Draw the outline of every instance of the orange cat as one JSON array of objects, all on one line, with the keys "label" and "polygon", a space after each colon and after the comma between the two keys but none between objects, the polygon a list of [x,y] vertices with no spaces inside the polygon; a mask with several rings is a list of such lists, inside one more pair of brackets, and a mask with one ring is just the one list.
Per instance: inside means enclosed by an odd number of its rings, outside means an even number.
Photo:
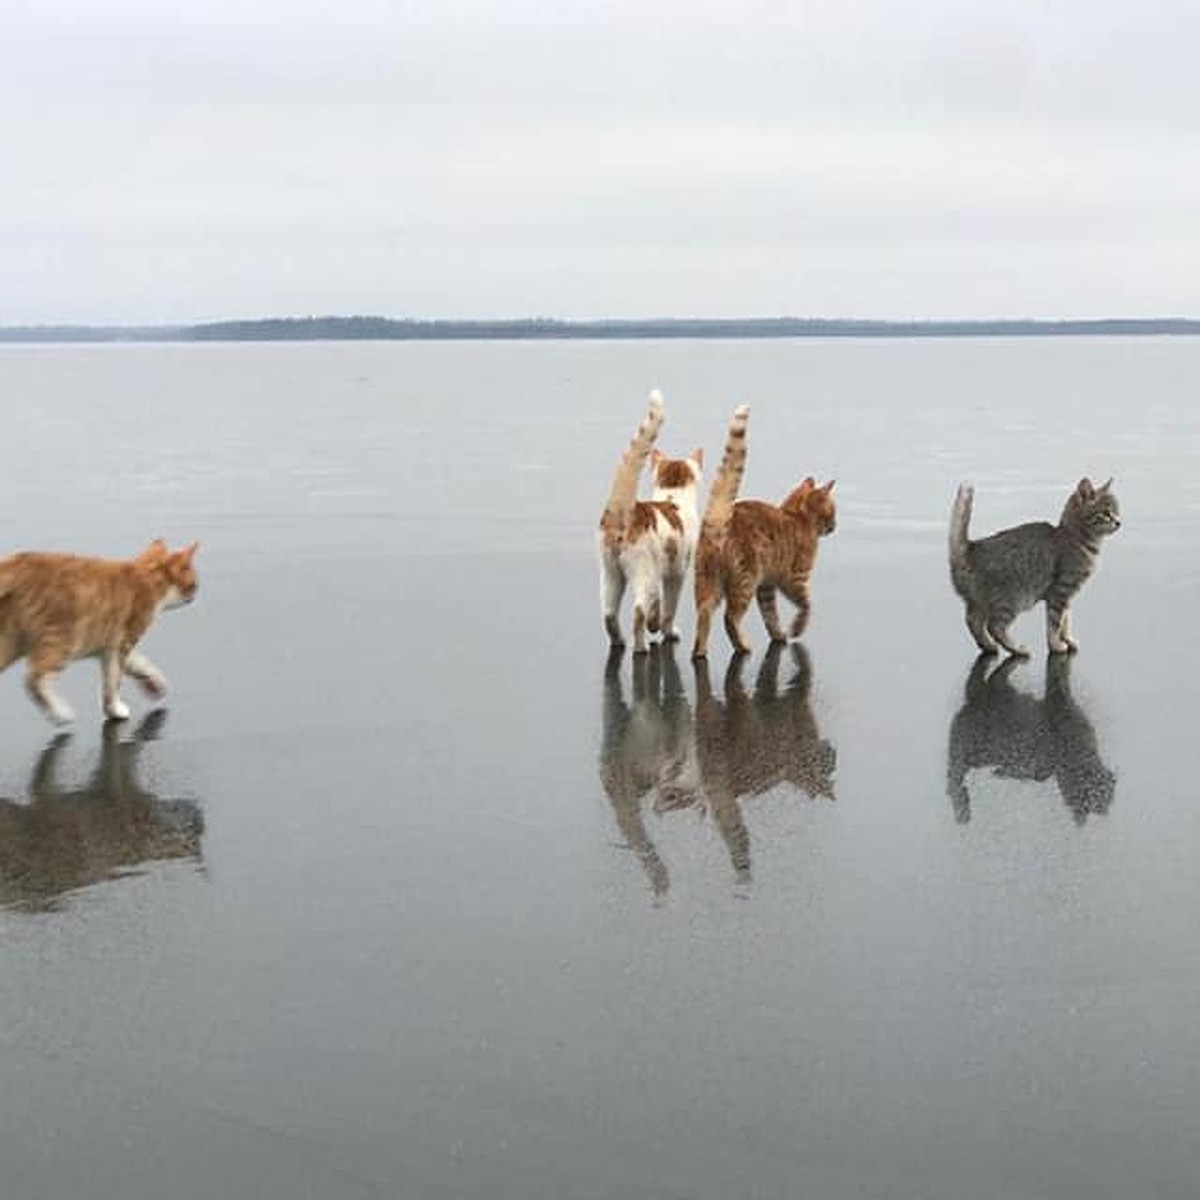
[{"label": "orange cat", "polygon": [[834,480],[818,487],[812,477],[807,478],[778,506],[759,501],[736,499],[745,467],[748,408],[742,405],[734,412],[722,461],[710,493],[697,548],[695,583],[696,632],[692,658],[705,658],[712,613],[723,597],[726,603],[725,628],[737,654],[751,651],[739,627],[752,599],[756,598],[768,633],[774,643],[788,640],[779,623],[775,598],[778,589],[797,607],[789,635],[795,639],[803,634],[810,612],[809,583],[819,538],[835,531],[836,509],[832,494]]},{"label": "orange cat", "polygon": [[166,694],[166,680],[150,660],[134,648],[160,611],[186,604],[194,598],[198,585],[193,563],[197,543],[171,553],[163,541],[155,540],[134,560],[110,560],[52,553],[19,553],[0,561],[0,672],[22,656],[28,659],[27,688],[32,698],[55,723],[71,722],[74,713],[52,690],[53,677],[72,661],[89,656],[101,659],[103,712],[111,719],[124,720],[130,715],[118,692],[123,672],[132,675],[149,695],[156,698]]}]

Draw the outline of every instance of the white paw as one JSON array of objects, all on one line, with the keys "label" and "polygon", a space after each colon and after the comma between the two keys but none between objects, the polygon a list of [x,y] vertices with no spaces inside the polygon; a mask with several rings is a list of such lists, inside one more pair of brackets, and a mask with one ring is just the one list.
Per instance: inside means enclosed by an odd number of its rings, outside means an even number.
[{"label": "white paw", "polygon": [[75,719],[75,715],[72,709],[66,704],[60,702],[47,708],[48,717],[56,726],[64,726],[73,723]]},{"label": "white paw", "polygon": [[119,699],[117,699],[105,705],[104,710],[107,717],[114,720],[123,721],[129,719],[131,714],[127,705]]}]

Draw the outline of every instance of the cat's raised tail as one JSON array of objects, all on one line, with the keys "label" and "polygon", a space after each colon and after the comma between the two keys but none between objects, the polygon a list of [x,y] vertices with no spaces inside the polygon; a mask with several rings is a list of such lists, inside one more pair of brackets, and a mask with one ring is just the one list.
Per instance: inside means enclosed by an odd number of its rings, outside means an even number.
[{"label": "cat's raised tail", "polygon": [[728,524],[739,493],[747,456],[747,426],[750,406],[743,404],[736,408],[731,421],[721,462],[713,481],[703,519],[701,539],[711,538],[720,534]]},{"label": "cat's raised tail", "polygon": [[663,421],[663,397],[657,389],[650,392],[648,412],[635,433],[617,468],[606,504],[600,520],[600,530],[606,539],[618,539],[624,536],[637,498],[638,483],[643,469],[652,449]]},{"label": "cat's raised tail", "polygon": [[951,514],[948,537],[948,551],[951,579],[956,592],[965,600],[970,597],[970,572],[968,560],[969,538],[969,526],[972,513],[974,490],[970,484],[964,483],[958,487]]}]

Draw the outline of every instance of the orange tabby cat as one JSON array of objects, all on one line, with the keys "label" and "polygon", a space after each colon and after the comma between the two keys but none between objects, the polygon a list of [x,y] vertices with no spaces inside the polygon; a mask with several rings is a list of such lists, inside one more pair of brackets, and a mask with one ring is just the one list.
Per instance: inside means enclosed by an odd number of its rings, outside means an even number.
[{"label": "orange tabby cat", "polygon": [[812,477],[807,478],[778,506],[759,501],[736,499],[745,467],[748,408],[742,405],[734,412],[722,461],[710,493],[697,548],[695,583],[696,629],[692,658],[705,658],[712,613],[723,597],[726,603],[725,628],[736,653],[748,653],[751,649],[740,631],[741,620],[755,596],[772,642],[788,641],[780,625],[776,605],[776,591],[781,591],[797,608],[789,635],[795,639],[803,634],[810,612],[809,580],[816,556],[818,539],[836,528],[836,509],[832,494],[834,480],[818,487]]},{"label": "orange tabby cat", "polygon": [[152,698],[166,694],[166,680],[150,660],[134,648],[160,611],[191,602],[199,586],[193,564],[197,543],[171,553],[163,541],[155,540],[134,560],[108,560],[63,554],[25,552],[0,560],[0,672],[22,656],[28,658],[27,690],[51,720],[62,725],[73,720],[73,712],[52,690],[53,677],[73,660],[97,656],[101,662],[103,711],[111,719],[124,720],[130,715],[118,692],[123,672],[132,675]]}]

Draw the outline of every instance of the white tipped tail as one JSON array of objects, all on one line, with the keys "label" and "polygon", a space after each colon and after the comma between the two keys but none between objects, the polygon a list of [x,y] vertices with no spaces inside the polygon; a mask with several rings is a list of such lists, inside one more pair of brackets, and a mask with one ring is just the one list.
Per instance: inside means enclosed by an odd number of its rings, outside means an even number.
[{"label": "white tipped tail", "polygon": [[601,532],[607,536],[623,536],[636,502],[638,483],[663,421],[663,397],[657,389],[650,392],[648,411],[619,463],[600,522]]},{"label": "white tipped tail", "polygon": [[951,578],[955,589],[962,598],[968,599],[970,591],[970,574],[968,558],[969,542],[969,526],[972,513],[974,489],[970,484],[963,483],[959,486],[952,509],[948,535],[948,553]]},{"label": "white tipped tail", "polygon": [[703,533],[711,536],[717,534],[727,525],[739,493],[747,456],[747,444],[746,437],[750,406],[742,404],[736,408],[730,424],[722,459],[712,484],[703,520]]}]

